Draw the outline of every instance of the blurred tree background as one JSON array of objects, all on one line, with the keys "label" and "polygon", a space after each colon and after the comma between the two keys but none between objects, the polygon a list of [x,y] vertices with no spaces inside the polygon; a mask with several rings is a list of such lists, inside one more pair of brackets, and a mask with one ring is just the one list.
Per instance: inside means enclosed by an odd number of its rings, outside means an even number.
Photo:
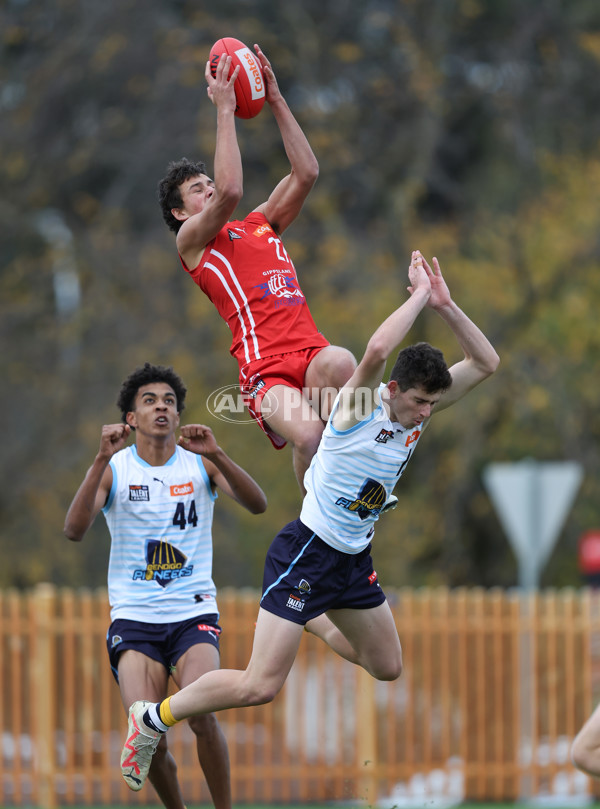
[{"label": "blurred tree background", "polygon": [[[580,461],[585,480],[543,578],[546,585],[577,584],[576,541],[583,530],[600,527],[600,427],[598,383],[600,276],[600,7],[595,0],[322,0],[274,3],[263,0],[117,0],[3,0],[0,9],[1,330],[5,425],[1,456],[0,535],[4,556],[0,586],[29,586],[39,581],[96,586],[105,583],[109,538],[101,516],[81,546],[70,543],[61,535],[65,511],[96,451],[102,424],[119,420],[115,399],[122,379],[144,360],[173,365],[187,383],[190,398],[184,419],[209,423],[225,450],[252,472],[270,497],[267,514],[253,518],[221,499],[215,513],[215,576],[217,585],[260,586],[264,554],[277,529],[297,515],[300,503],[289,451],[276,452],[255,425],[218,422],[206,409],[209,393],[237,380],[236,362],[228,355],[229,333],[209,302],[179,267],[173,237],[163,223],[154,193],[170,159],[205,159],[212,173],[216,115],[205,93],[204,67],[212,42],[225,35],[261,45],[272,60],[281,88],[313,145],[322,172],[307,204],[284,238],[318,325],[330,340],[361,354],[374,327],[404,298],[410,250],[438,256],[455,299],[489,335],[502,357],[500,371],[457,407],[436,417],[396,492],[401,504],[377,528],[375,558],[383,585],[514,585],[517,565],[480,479],[486,463],[525,459]],[[237,122],[245,173],[245,195],[238,212],[242,216],[262,201],[288,168],[277,128],[267,107],[255,120]],[[426,312],[410,337],[438,344],[452,363],[461,357],[452,336],[433,312]]]}]

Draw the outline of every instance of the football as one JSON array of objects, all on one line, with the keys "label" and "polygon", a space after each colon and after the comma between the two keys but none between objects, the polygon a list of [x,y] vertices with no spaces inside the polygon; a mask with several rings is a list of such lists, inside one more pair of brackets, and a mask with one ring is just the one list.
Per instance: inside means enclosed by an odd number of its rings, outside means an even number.
[{"label": "football", "polygon": [[212,46],[209,59],[211,74],[215,78],[217,65],[222,54],[225,53],[232,57],[230,76],[237,65],[241,66],[234,86],[237,104],[235,115],[240,118],[247,119],[255,117],[261,110],[264,104],[266,95],[266,87],[262,67],[255,53],[237,39],[230,37],[226,37],[219,40]]}]

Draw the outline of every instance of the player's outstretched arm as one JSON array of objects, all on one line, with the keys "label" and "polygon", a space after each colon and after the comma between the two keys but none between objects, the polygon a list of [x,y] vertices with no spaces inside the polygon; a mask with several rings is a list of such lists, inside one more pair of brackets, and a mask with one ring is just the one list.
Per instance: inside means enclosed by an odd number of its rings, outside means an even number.
[{"label": "player's outstretched arm", "polygon": [[429,277],[432,290],[428,305],[438,313],[451,329],[464,353],[464,359],[454,365],[449,369],[452,376],[452,385],[442,396],[436,406],[436,412],[447,408],[496,371],[500,361],[497,353],[487,338],[479,328],[454,302],[442,274],[438,259],[434,258],[431,266],[424,260],[424,265]]},{"label": "player's outstretched arm", "polygon": [[[199,188],[198,193],[204,193],[207,198],[202,210],[197,213],[192,211],[172,212],[178,218],[186,217],[177,235],[177,247],[187,266],[191,268],[197,266],[204,248],[217,234],[231,217],[242,197],[243,191],[243,176],[242,163],[235,125],[235,112],[236,104],[234,84],[239,72],[239,65],[228,79],[232,58],[223,54],[218,62],[215,78],[211,74],[209,61],[207,62],[205,72],[208,96],[217,108],[217,127],[214,166],[214,183],[209,183],[211,190],[207,195],[205,188]],[[202,178],[200,185],[206,185],[207,178]]]},{"label": "player's outstretched arm", "polygon": [[121,424],[103,425],[99,450],[92,465],[89,469],[68,510],[65,520],[64,533],[67,538],[73,541],[81,541],[106,501],[112,485],[112,471],[109,465],[110,460],[115,453],[125,447],[131,431],[129,425]]},{"label": "player's outstretched arm", "polygon": [[360,396],[360,410],[364,413],[366,392],[370,391],[371,405],[375,406],[378,402],[378,388],[382,380],[388,358],[399,347],[420,313],[427,304],[431,294],[430,280],[424,266],[424,261],[419,251],[413,251],[408,273],[410,284],[409,289],[410,297],[378,327],[370,339],[364,354],[353,375],[342,389],[339,408],[334,417],[334,426],[338,429],[346,429],[357,420],[354,416],[356,396]]},{"label": "player's outstretched arm", "polygon": [[219,487],[229,496],[253,514],[263,513],[267,506],[267,499],[262,489],[247,472],[235,463],[218,445],[211,429],[205,425],[194,424],[181,427],[181,434],[177,444],[188,450],[201,455],[205,460],[205,467],[212,484]]},{"label": "player's outstretched arm", "polygon": [[298,215],[310,191],[318,178],[319,168],[317,160],[303,131],[291,111],[281,93],[271,64],[259,46],[254,47],[262,66],[266,81],[266,99],[270,106],[281,133],[285,150],[291,166],[291,171],[275,188],[267,201],[256,209],[263,213],[275,231],[280,234],[289,226]]}]

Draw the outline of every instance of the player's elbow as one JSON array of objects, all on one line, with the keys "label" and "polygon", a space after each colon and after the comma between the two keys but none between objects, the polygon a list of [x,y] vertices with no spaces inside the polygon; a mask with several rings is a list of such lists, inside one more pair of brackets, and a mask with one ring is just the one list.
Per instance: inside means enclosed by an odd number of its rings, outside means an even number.
[{"label": "player's elbow", "polygon": [[361,364],[376,365],[387,361],[390,351],[390,347],[388,341],[380,338],[375,334],[368,342]]},{"label": "player's elbow", "polygon": [[232,212],[240,202],[243,196],[243,185],[241,181],[233,180],[222,187],[219,188],[219,195],[222,206],[226,208]]},{"label": "player's elbow", "polygon": [[267,508],[267,499],[265,494],[261,491],[255,498],[249,508],[250,513],[254,515],[258,515],[264,513]]},{"label": "player's elbow", "polygon": [[81,542],[86,532],[89,527],[89,523],[80,519],[76,514],[69,511],[66,516],[63,528],[63,532],[67,539],[74,542]]},{"label": "player's elbow", "polygon": [[319,167],[317,162],[315,161],[314,165],[310,169],[307,173],[306,182],[310,189],[313,187],[317,181],[319,174]]},{"label": "player's elbow", "polygon": [[319,174],[319,166],[316,157],[307,167],[305,174],[306,176],[305,181],[310,184],[310,187],[314,186],[318,178]]},{"label": "player's elbow", "polygon": [[292,175],[300,190],[306,194],[310,191],[317,181],[319,174],[319,165],[314,155],[312,160],[306,162],[301,168],[292,171]]},{"label": "player's elbow", "polygon": [[484,362],[482,367],[482,371],[486,377],[491,375],[495,373],[500,363],[500,357],[494,349],[491,349],[489,356],[487,356]]},{"label": "player's elbow", "polygon": [[80,531],[73,525],[68,521],[66,521],[63,528],[63,532],[66,538],[74,542],[81,542],[83,538],[85,532]]}]

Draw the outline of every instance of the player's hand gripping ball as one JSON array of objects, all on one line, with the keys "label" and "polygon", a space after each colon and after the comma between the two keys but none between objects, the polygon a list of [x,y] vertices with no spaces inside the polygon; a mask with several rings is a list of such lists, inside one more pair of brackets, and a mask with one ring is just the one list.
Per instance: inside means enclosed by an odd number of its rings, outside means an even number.
[{"label": "player's hand gripping ball", "polygon": [[233,72],[236,66],[241,65],[234,87],[237,105],[235,112],[236,116],[245,119],[253,118],[260,112],[264,104],[266,95],[266,87],[262,67],[255,53],[238,40],[231,37],[226,37],[217,41],[212,47],[209,58],[211,74],[215,78],[217,65],[222,54],[225,53],[233,58],[229,76]]}]

